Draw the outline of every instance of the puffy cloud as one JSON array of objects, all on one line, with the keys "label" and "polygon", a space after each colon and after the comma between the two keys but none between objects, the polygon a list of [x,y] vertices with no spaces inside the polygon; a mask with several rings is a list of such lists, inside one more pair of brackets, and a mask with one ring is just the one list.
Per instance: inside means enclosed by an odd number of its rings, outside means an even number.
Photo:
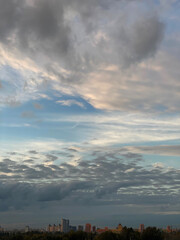
[{"label": "puffy cloud", "polygon": [[[159,44],[163,38],[164,30],[164,25],[159,18],[156,12],[147,10],[144,5],[136,2],[129,5],[125,8],[124,12],[120,14],[119,18],[116,21],[116,27],[112,28],[114,38],[111,38],[114,42],[113,46],[115,47],[114,52],[118,51],[120,61],[124,66],[132,64],[140,61],[150,56],[153,56],[157,49]],[[128,15],[129,12],[131,12],[131,16]]]},{"label": "puffy cloud", "polygon": [[58,52],[59,54],[63,54],[67,51],[69,43],[68,36],[68,27],[66,27],[63,20],[63,16],[64,12],[62,4],[58,1],[51,1],[53,2],[39,0],[30,2],[26,1],[19,0],[17,1],[1,1],[1,14],[0,12],[1,20],[0,30],[1,36],[1,41],[6,42],[7,40],[9,45],[14,45],[21,48],[22,50],[27,51],[31,54],[35,53],[38,49],[38,52],[45,51],[53,50],[53,53]]},{"label": "puffy cloud", "polygon": [[63,183],[58,185],[54,185],[54,184],[46,186],[40,189],[40,192],[38,198],[39,201],[58,201],[63,199],[70,195],[74,191],[86,190],[92,185],[88,182],[84,182],[82,181],[76,182],[72,181],[74,182]]},{"label": "puffy cloud", "polygon": [[[178,205],[179,193],[177,187],[179,183],[179,170],[172,168],[167,169],[160,164],[156,164],[148,168],[142,166],[143,157],[140,162],[136,160],[140,158],[139,154],[127,151],[127,148],[117,149],[109,149],[111,148],[102,151],[98,150],[86,155],[86,161],[82,155],[75,166],[69,163],[57,163],[54,157],[51,164],[47,165],[45,160],[41,164],[37,164],[38,159],[33,161],[23,161],[23,164],[19,162],[8,159],[4,159],[1,163],[1,172],[0,199],[2,206],[6,206],[5,210],[12,208],[18,209],[28,206],[37,205],[41,202],[47,203],[61,201],[61,205],[66,205],[73,206],[77,204],[86,205],[90,201],[92,206],[103,205],[123,205],[136,203],[137,206],[144,204],[153,205],[157,207],[163,205],[173,204],[173,206]],[[30,159],[33,153],[29,152],[28,159]],[[11,159],[17,157],[16,155],[11,155]],[[167,199],[167,195],[172,196]],[[27,158],[24,155],[23,159]]]},{"label": "puffy cloud", "polygon": [[[15,102],[27,101],[30,99],[38,99],[43,97],[43,91],[48,88],[69,95],[79,95],[92,104],[96,108],[115,110],[120,110],[141,111],[154,109],[161,105],[168,109],[178,100],[174,98],[171,103],[164,102],[164,88],[161,82],[162,72],[154,81],[158,87],[154,94],[152,91],[152,79],[156,78],[157,71],[151,71],[142,69],[137,63],[144,61],[149,57],[154,56],[162,39],[164,30],[164,25],[160,19],[152,4],[147,3],[145,4],[138,1],[116,1],[112,2],[104,0],[90,2],[78,0],[72,1],[60,1],[54,0],[49,3],[49,1],[25,1],[20,0],[16,1],[1,1],[1,24],[0,28],[1,38],[1,51],[2,57],[1,62],[2,66],[9,65],[16,70],[21,75],[17,77],[16,84],[11,79],[11,75],[9,70],[5,70],[5,79],[16,92],[15,96],[8,92],[2,99],[2,103],[7,104],[8,101]],[[157,92],[162,89],[162,94],[156,100]],[[113,64],[116,69],[109,70]],[[127,67],[131,68],[126,71]]]},{"label": "puffy cloud", "polygon": [[[169,52],[163,53],[159,52],[154,59],[151,59],[136,66],[132,66],[126,70],[119,69],[116,65],[110,68],[101,68],[96,71],[92,72],[85,76],[88,80],[83,82],[78,90],[82,96],[90,102],[95,107],[100,109],[117,110],[132,112],[177,112],[179,108],[178,102],[179,96],[179,84],[178,80],[179,71],[176,63],[179,61],[179,57],[173,56]],[[169,98],[166,96],[172,96]]]}]

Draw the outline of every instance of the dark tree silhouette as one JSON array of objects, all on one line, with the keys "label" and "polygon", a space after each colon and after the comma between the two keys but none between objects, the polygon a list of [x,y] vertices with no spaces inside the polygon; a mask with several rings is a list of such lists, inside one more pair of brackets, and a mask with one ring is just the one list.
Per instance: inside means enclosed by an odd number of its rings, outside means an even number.
[{"label": "dark tree silhouette", "polygon": [[163,233],[158,229],[155,227],[149,227],[145,229],[142,234],[141,237],[142,240],[163,240],[164,236],[163,238]]}]

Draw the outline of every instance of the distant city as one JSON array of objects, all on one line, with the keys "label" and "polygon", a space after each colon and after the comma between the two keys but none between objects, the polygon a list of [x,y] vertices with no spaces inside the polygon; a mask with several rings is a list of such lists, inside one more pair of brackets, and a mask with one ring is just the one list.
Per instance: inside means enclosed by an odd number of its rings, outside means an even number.
[{"label": "distant city", "polygon": [[[82,231],[88,233],[95,233],[100,234],[105,232],[110,231],[114,233],[121,233],[123,229],[124,226],[122,224],[118,224],[118,226],[114,228],[104,227],[105,228],[100,228],[96,226],[91,224],[92,223],[87,223],[83,225],[80,225],[76,226],[70,225],[70,220],[68,219],[61,218],[61,220],[59,224],[58,225],[54,224],[50,224],[45,228],[32,228],[29,226],[25,226],[25,228],[20,230],[16,229],[12,230],[8,230],[0,226],[0,232],[22,232],[26,233],[31,232],[38,232],[61,233],[67,233],[71,231],[75,232],[78,231]],[[162,229],[161,230],[168,233],[176,232],[180,232],[180,228],[173,228],[172,226],[168,225],[166,228]],[[140,232],[141,234],[146,228],[144,224],[143,223],[139,225],[139,228],[133,230]]]}]

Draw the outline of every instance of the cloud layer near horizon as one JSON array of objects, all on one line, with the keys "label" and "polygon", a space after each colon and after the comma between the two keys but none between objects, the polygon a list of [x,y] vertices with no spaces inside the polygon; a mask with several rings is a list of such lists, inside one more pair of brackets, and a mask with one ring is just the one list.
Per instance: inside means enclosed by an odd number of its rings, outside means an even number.
[{"label": "cloud layer near horizon", "polygon": [[[178,212],[179,202],[179,170],[171,167],[168,168],[159,163],[150,166],[145,168],[142,166],[143,160],[142,155],[131,152],[127,148],[111,149],[104,150],[97,149],[82,154],[77,148],[62,148],[62,151],[53,151],[50,153],[44,153],[33,150],[21,154],[17,152],[7,153],[8,158],[2,159],[0,164],[1,170],[0,177],[1,179],[0,190],[1,211],[24,209],[24,207],[38,205],[42,202],[52,202],[61,201],[61,205],[77,206],[82,205],[90,205],[94,206],[101,205],[123,205],[127,206],[128,204],[140,206],[145,209],[148,206],[159,206],[159,213],[162,206],[166,207],[166,212],[172,212],[171,204]],[[67,158],[71,159],[76,156],[76,162],[71,161],[61,162],[61,159]],[[41,162],[36,162],[41,158]],[[78,159],[77,154],[80,154]],[[151,208],[151,213],[154,213]]]}]

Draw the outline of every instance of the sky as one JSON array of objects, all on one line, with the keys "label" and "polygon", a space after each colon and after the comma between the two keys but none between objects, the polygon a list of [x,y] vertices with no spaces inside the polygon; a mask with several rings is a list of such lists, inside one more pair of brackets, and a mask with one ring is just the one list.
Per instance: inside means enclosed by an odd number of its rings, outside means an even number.
[{"label": "sky", "polygon": [[20,228],[26,225],[33,227],[44,227],[50,224],[59,224],[61,218],[68,218],[73,225],[83,224],[89,222],[101,227],[106,226],[115,227],[119,224],[136,227],[143,223],[147,226],[165,227],[169,225],[180,228],[180,77],[180,2],[176,0],[13,0],[0,0],[0,171],[0,226],[7,228]]}]

